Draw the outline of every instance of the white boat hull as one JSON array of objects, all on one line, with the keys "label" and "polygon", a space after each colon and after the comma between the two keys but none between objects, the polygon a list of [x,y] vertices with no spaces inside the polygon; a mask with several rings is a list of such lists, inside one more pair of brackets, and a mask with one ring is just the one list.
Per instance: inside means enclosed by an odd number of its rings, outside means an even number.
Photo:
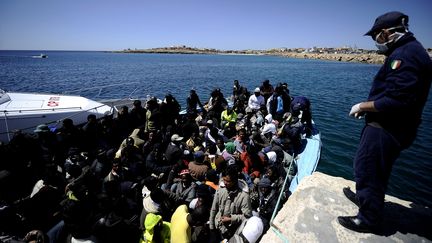
[{"label": "white boat hull", "polygon": [[61,126],[61,121],[67,118],[73,119],[75,125],[86,123],[88,114],[94,114],[98,118],[112,114],[113,109],[109,106],[80,96],[76,96],[49,94],[43,94],[6,92],[2,92],[0,100],[0,142],[9,142],[16,130],[20,130],[24,132],[32,132],[39,124],[46,124],[52,128],[57,128]]}]

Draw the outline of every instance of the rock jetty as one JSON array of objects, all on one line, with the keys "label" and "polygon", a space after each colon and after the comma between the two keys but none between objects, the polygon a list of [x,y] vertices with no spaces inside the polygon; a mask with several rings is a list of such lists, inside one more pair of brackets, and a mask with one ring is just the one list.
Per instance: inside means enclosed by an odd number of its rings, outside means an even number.
[{"label": "rock jetty", "polygon": [[263,237],[260,242],[270,242],[274,243],[283,242],[432,242],[432,233],[430,226],[430,221],[432,218],[432,209],[422,206],[387,195],[385,198],[384,218],[382,234],[369,234],[353,232],[341,226],[337,221],[337,216],[342,216],[355,215],[358,209],[357,206],[347,199],[342,192],[342,188],[347,186],[355,190],[355,186],[354,182],[338,177],[334,177],[318,172],[316,172],[302,180],[297,189],[292,195],[275,218],[273,222],[274,227],[270,228]]}]

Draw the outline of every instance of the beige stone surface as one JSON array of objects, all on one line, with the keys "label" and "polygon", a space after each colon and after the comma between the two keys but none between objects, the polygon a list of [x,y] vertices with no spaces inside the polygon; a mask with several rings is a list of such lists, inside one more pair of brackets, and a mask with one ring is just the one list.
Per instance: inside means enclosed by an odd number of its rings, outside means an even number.
[{"label": "beige stone surface", "polygon": [[285,53],[280,53],[280,55],[293,58],[315,59],[328,60],[346,62],[357,62],[373,64],[380,64],[384,63],[384,59],[385,59],[384,55],[379,55],[375,53],[367,54],[348,54],[340,53],[342,54],[326,53],[304,53],[289,52]]},{"label": "beige stone surface", "polygon": [[410,202],[386,195],[386,200],[384,214],[383,230],[380,235],[359,233],[351,231],[339,225],[337,221],[337,216],[347,216],[356,215],[358,209],[357,206],[347,199],[342,192],[342,188],[348,186],[355,190],[355,183],[340,177],[334,177],[318,172],[314,172],[311,176],[304,178],[297,189],[283,207],[276,217],[274,221],[275,228],[279,229],[280,233],[283,237],[277,235],[276,230],[271,228],[261,240],[261,242],[270,242],[274,243],[281,242],[352,242],[432,242],[432,209],[414,204]]}]

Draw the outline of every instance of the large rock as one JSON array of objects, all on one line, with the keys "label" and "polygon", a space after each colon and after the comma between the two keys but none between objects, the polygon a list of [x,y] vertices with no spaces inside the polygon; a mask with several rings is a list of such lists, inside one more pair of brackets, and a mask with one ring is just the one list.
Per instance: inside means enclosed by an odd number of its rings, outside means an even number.
[{"label": "large rock", "polygon": [[355,186],[354,182],[338,177],[329,176],[315,171],[312,176],[304,178],[297,189],[285,204],[274,220],[274,227],[269,229],[260,242],[352,242],[432,242],[432,209],[421,206],[390,196],[386,195],[386,200],[384,212],[383,233],[380,235],[360,233],[354,232],[344,228],[337,221],[337,216],[341,216],[356,215],[358,208],[343,195],[342,188],[348,186],[354,190]]}]

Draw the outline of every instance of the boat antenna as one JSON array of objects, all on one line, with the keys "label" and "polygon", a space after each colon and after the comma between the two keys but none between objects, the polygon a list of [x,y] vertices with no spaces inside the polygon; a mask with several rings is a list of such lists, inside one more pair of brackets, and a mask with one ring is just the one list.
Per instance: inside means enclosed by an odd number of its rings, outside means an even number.
[{"label": "boat antenna", "polygon": [[140,87],[136,87],[129,95],[129,97],[128,95],[129,99],[133,99],[132,96],[138,89]]}]

